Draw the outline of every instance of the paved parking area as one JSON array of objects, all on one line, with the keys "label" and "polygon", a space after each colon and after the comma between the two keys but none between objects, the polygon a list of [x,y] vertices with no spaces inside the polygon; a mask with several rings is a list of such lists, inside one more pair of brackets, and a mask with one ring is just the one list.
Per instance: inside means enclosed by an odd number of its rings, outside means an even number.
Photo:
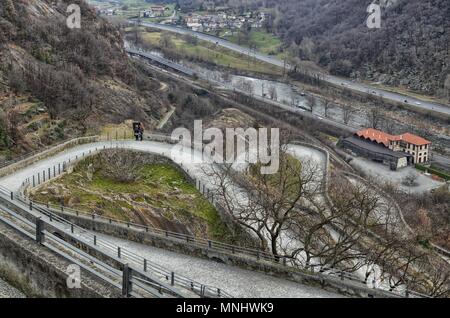
[{"label": "paved parking area", "polygon": [[[391,182],[399,186],[399,188],[407,192],[418,193],[426,192],[440,187],[446,183],[444,182],[440,182],[432,179],[431,176],[428,176],[411,166],[395,171],[391,171],[389,167],[385,165],[360,157],[353,157],[354,159],[349,163],[354,167],[364,172],[370,176],[386,182]],[[411,187],[405,186],[401,183],[403,179],[411,173],[416,174],[418,186]]]}]

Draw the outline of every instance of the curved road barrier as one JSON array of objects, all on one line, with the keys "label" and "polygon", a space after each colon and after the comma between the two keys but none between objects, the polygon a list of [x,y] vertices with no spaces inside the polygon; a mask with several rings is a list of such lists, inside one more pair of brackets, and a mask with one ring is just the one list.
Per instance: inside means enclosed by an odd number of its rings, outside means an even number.
[{"label": "curved road barrier", "polygon": [[[12,193],[10,199],[14,200],[39,212],[51,223],[56,220],[65,231],[74,231],[75,225],[57,215],[55,210],[61,207],[52,207],[45,204],[34,204],[15,192],[21,191],[25,185],[36,186],[65,172],[67,167],[75,162],[106,148],[117,148],[139,150],[167,156],[170,154],[171,144],[162,142],[151,141],[138,143],[131,141],[109,141],[99,141],[88,144],[80,145],[36,163],[0,180],[0,184],[8,188]],[[127,227],[153,232],[159,235],[164,235],[173,239],[182,240],[190,244],[202,245],[207,248],[219,250],[231,254],[243,254],[255,258],[259,261],[286,264],[286,259],[278,259],[268,253],[258,251],[206,240],[201,240],[176,233],[170,233],[166,231],[127,223]],[[133,262],[135,266],[157,269],[162,269],[155,264],[151,264],[136,253],[123,250],[107,241],[107,237],[101,240],[95,234],[80,228],[76,228],[84,237],[88,243],[92,244],[92,242],[102,244],[105,250],[114,251],[123,255]],[[322,268],[321,271],[327,275],[320,274],[313,276],[322,281],[333,279],[333,275],[341,280],[350,279],[352,284],[357,284],[358,288],[380,293],[387,297],[389,295],[395,297],[400,295],[394,293],[390,293],[383,290],[376,290],[366,287],[364,281],[358,281],[353,274]],[[209,294],[216,292],[216,296],[222,296],[227,294],[218,288],[211,288],[205,285],[193,283],[201,287],[196,291],[203,297],[206,290]],[[326,162],[329,161],[328,152],[318,147],[307,145],[302,146],[309,147],[325,154]],[[168,141],[170,137],[163,135],[149,136],[155,139]],[[84,213],[62,207],[63,213],[73,213],[79,215]],[[193,174],[194,169],[184,164],[183,168],[189,174]],[[328,164],[326,163],[324,172],[325,188],[328,174]],[[162,271],[161,278],[169,276],[167,272]],[[92,219],[99,218],[97,215],[91,214]],[[114,223],[113,219],[106,219],[110,223]],[[411,296],[415,293],[407,291]],[[185,282],[189,285],[189,278]],[[191,175],[194,180],[196,175]]]}]

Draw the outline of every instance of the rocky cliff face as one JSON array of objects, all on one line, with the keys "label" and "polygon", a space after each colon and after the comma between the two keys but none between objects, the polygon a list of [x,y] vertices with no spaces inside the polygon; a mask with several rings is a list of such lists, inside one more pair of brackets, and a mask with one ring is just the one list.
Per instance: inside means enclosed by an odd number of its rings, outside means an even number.
[{"label": "rocky cliff face", "polygon": [[[167,107],[167,103],[158,94],[159,82],[145,74],[128,58],[124,50],[122,37],[118,29],[96,15],[94,11],[82,0],[59,1],[41,0],[0,0],[0,152],[14,147],[23,149],[48,143],[78,133],[96,129],[105,123],[117,123],[127,119],[139,120],[145,122],[149,128],[159,119]],[[67,27],[67,6],[74,3],[81,7],[81,29],[71,29]]]}]

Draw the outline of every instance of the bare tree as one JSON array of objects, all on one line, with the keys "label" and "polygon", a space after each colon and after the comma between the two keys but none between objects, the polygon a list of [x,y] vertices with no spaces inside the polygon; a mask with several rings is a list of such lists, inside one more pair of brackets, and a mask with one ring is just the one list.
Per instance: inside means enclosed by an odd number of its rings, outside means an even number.
[{"label": "bare tree", "polygon": [[417,181],[418,175],[412,171],[409,174],[402,179],[402,184],[409,187],[413,187],[418,185]]},{"label": "bare tree", "polygon": [[[263,249],[268,248],[275,255],[279,255],[281,242],[281,233],[287,229],[293,214],[297,213],[299,207],[320,191],[320,185],[317,181],[318,170],[316,164],[305,162],[301,164],[282,149],[280,155],[280,167],[278,172],[272,175],[260,174],[260,164],[251,165],[244,175],[235,173],[231,167],[212,168],[207,174],[213,179],[219,180],[214,187],[215,196],[240,225],[247,229],[257,236]],[[239,185],[239,189],[232,183],[236,181]]]},{"label": "bare tree", "polygon": [[383,117],[381,112],[378,107],[373,107],[372,109],[367,112],[366,113],[368,124],[371,128],[377,129],[379,128]]},{"label": "bare tree", "polygon": [[352,119],[353,113],[353,109],[350,105],[346,104],[344,104],[341,106],[342,112],[342,117],[344,124],[348,125],[351,119]]},{"label": "bare tree", "polygon": [[294,91],[291,91],[290,94],[290,99],[291,105],[292,107],[296,107],[298,102],[297,95]]},{"label": "bare tree", "polygon": [[163,33],[160,38],[159,43],[160,46],[166,49],[170,49],[174,48],[174,43],[173,43],[171,35],[167,33]]},{"label": "bare tree", "polygon": [[278,95],[276,86],[272,85],[270,87],[269,85],[268,91],[270,99],[276,101],[278,100]]},{"label": "bare tree", "polygon": [[136,181],[139,175],[139,169],[146,163],[148,163],[148,156],[141,152],[125,150],[104,150],[99,155],[88,159],[92,165],[94,171],[98,171],[106,177],[122,183],[130,183]]},{"label": "bare tree", "polygon": [[317,102],[315,97],[311,95],[307,95],[306,98],[306,103],[308,107],[309,107],[311,112],[313,112],[315,107],[317,106]]},{"label": "bare tree", "polygon": [[11,109],[7,111],[6,116],[6,120],[8,133],[11,139],[16,143],[17,143],[17,141],[21,139],[21,135],[19,128],[20,121],[20,117],[18,113],[15,109]]},{"label": "bare tree", "polygon": [[323,102],[324,111],[324,115],[327,119],[329,115],[329,110],[331,109],[333,105],[332,106],[332,101],[328,100],[330,99],[325,99]]},{"label": "bare tree", "polygon": [[249,81],[244,81],[243,86],[243,90],[251,96],[255,95],[254,94],[255,88],[253,83]]}]

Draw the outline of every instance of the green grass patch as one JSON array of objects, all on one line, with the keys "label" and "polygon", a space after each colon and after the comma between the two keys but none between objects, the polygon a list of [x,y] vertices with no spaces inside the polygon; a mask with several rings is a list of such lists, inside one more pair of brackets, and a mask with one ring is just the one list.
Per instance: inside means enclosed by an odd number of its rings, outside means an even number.
[{"label": "green grass patch", "polygon": [[283,71],[279,67],[250,58],[246,55],[238,53],[205,41],[199,41],[195,44],[189,43],[180,35],[169,33],[174,47],[169,49],[161,46],[160,41],[163,32],[143,32],[142,36],[145,42],[153,47],[164,51],[171,50],[184,59],[188,59],[196,61],[201,61],[218,65],[223,67],[259,73],[275,75],[281,75]]},{"label": "green grass patch", "polygon": [[[138,168],[138,179],[131,183],[122,183],[106,176],[101,170],[92,172],[93,162],[100,159],[96,156],[85,159],[76,165],[73,172],[49,183],[38,189],[32,196],[34,200],[60,205],[63,200],[65,205],[82,210],[93,211],[104,216],[130,222],[137,222],[136,217],[137,212],[147,209],[157,209],[165,219],[171,221],[176,220],[186,225],[195,236],[204,237],[229,243],[233,243],[236,238],[222,221],[214,206],[191,184],[186,180],[182,172],[170,164],[162,163],[146,164]],[[91,173],[87,172],[91,166]],[[156,217],[152,214],[150,219]],[[55,191],[56,187],[60,191]]]},{"label": "green grass patch", "polygon": [[435,167],[431,166],[432,167],[427,167],[416,163],[415,168],[421,171],[427,172],[431,174],[435,175],[448,181],[450,180],[450,173],[443,171]]},{"label": "green grass patch", "polygon": [[282,43],[281,39],[275,35],[268,33],[263,30],[253,30],[249,33],[248,40],[236,33],[232,35],[224,36],[223,37],[231,42],[247,47],[254,46],[260,52],[268,55],[272,55],[276,56],[281,53]]}]

